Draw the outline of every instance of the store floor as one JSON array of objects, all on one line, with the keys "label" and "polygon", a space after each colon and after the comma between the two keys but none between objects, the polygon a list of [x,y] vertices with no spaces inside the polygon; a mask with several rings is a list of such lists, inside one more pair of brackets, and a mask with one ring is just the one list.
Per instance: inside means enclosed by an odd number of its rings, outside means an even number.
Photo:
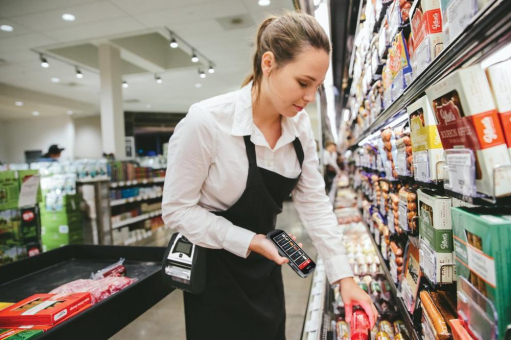
[{"label": "store floor", "polygon": [[[186,339],[183,300],[182,292],[176,290],[111,338],[113,340],[163,339],[182,340]],[[299,340],[300,338],[306,311],[312,277],[301,279],[286,265],[283,271],[287,315],[286,332],[287,340]],[[316,258],[316,251],[311,241],[301,223],[292,202],[286,201],[283,208],[283,213],[278,217],[277,228],[297,236],[299,242],[303,243],[304,250],[314,259]],[[170,235],[154,242],[149,246],[166,246]]]}]

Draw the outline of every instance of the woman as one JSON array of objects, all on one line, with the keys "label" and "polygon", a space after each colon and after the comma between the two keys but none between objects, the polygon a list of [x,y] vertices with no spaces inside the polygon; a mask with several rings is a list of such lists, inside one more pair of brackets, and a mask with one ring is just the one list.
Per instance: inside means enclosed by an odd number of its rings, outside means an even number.
[{"label": "woman", "polygon": [[318,161],[315,142],[305,107],[314,100],[317,89],[321,84],[328,69],[331,47],[327,36],[314,18],[303,14],[291,13],[266,19],[258,29],[257,48],[253,62],[253,72],[241,90],[223,95],[192,105],[187,115],[178,125],[169,143],[168,164],[163,201],[163,218],[165,223],[185,235],[192,243],[207,248],[207,282],[204,292],[197,295],[184,293],[187,339],[236,339],[285,340],[285,308],[281,266],[289,261],[279,255],[274,245],[264,236],[275,228],[276,217],[282,210],[282,203],[291,193],[299,215],[322,259],[330,282],[340,282],[342,296],[349,317],[352,304],[360,304],[370,316],[371,323],[375,322],[377,314],[369,296],[354,282],[342,242],[342,235],[325,192],[323,179],[318,170]]},{"label": "woman", "polygon": [[337,147],[335,143],[331,141],[328,141],[325,143],[326,147],[324,151],[324,163],[325,167],[324,174],[326,191],[327,195],[330,191],[335,178],[340,172],[337,162],[337,150],[336,152]]}]

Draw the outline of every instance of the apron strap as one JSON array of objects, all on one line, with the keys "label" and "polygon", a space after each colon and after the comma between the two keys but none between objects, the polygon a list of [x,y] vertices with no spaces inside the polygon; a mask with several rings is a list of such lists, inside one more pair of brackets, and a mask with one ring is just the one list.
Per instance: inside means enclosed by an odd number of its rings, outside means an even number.
[{"label": "apron strap", "polygon": [[304,158],[304,153],[301,142],[300,141],[298,137],[297,136],[293,142],[295,150],[300,166],[301,169],[303,164]]}]

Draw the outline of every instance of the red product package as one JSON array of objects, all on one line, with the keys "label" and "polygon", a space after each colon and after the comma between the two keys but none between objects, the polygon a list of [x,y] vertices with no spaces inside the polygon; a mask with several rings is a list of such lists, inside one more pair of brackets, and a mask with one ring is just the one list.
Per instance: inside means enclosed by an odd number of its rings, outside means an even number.
[{"label": "red product package", "polygon": [[53,325],[68,315],[73,314],[79,309],[87,305],[91,304],[91,293],[75,293],[73,294],[36,294],[0,311],[0,326],[12,327],[26,325]]},{"label": "red product package", "polygon": [[368,340],[369,338],[370,324],[368,315],[362,310],[357,310],[353,312],[351,324],[351,340]]},{"label": "red product package", "polygon": [[99,272],[93,273],[91,275],[91,279],[94,280],[100,279],[108,277],[117,277],[126,276],[126,269],[124,265],[123,264],[125,259],[124,258],[120,258],[120,260],[116,263],[98,271]]},{"label": "red product package", "polygon": [[115,293],[132,284],[137,280],[125,277],[106,277],[106,278],[95,280],[82,279],[73,281],[63,285],[51,291],[51,293],[68,293],[87,292],[91,294],[92,298],[92,303],[93,305],[105,299]]},{"label": "red product package", "polygon": [[92,305],[88,304],[77,310],[71,314],[68,315],[61,319],[53,325],[28,325],[13,327],[13,329],[26,330],[41,330],[45,332],[62,323],[81,313],[91,307]]}]

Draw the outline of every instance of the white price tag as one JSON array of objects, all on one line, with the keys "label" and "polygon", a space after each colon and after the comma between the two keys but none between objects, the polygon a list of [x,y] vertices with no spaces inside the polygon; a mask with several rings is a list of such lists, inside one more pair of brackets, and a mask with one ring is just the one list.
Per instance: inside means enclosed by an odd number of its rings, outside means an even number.
[{"label": "white price tag", "polygon": [[383,259],[388,260],[388,247],[386,242],[384,241],[386,240],[382,240],[381,251]]},{"label": "white price tag", "polygon": [[388,219],[388,225],[389,229],[392,234],[395,233],[395,227],[394,214],[392,210],[389,214]]},{"label": "white price tag", "polygon": [[385,200],[383,196],[383,193],[380,200],[380,211],[382,215],[386,216],[385,204]]},{"label": "white price tag", "polygon": [[448,189],[467,196],[475,196],[476,192],[475,173],[475,162],[472,150],[464,149],[462,150],[446,150],[446,160],[448,171],[448,179],[447,183],[444,183],[444,187]]},{"label": "white price tag", "polygon": [[407,204],[403,202],[400,201],[399,204],[399,212],[398,210],[399,218],[399,225],[403,230],[408,231],[409,231],[408,224],[408,219],[407,212],[408,214],[407,208]]},{"label": "white price tag", "polygon": [[386,161],[385,165],[385,169],[386,177],[391,180],[394,179],[392,172],[392,168],[391,163],[390,161]]},{"label": "white price tag", "polygon": [[35,175],[28,178],[22,183],[21,190],[19,196],[18,205],[19,207],[32,206],[36,204],[37,195],[40,181],[40,175]]},{"label": "white price tag", "polygon": [[375,241],[377,245],[380,245],[381,239],[380,231],[379,228],[375,227],[374,230],[375,228],[374,235]]},{"label": "white price tag", "polygon": [[397,158],[395,166],[397,171],[399,175],[405,176],[408,175],[407,166],[407,156],[406,151],[398,151],[397,154]]},{"label": "white price tag", "polygon": [[431,181],[430,177],[428,152],[426,151],[421,151],[414,153],[414,155],[415,179],[419,181],[425,182],[429,182]]}]

